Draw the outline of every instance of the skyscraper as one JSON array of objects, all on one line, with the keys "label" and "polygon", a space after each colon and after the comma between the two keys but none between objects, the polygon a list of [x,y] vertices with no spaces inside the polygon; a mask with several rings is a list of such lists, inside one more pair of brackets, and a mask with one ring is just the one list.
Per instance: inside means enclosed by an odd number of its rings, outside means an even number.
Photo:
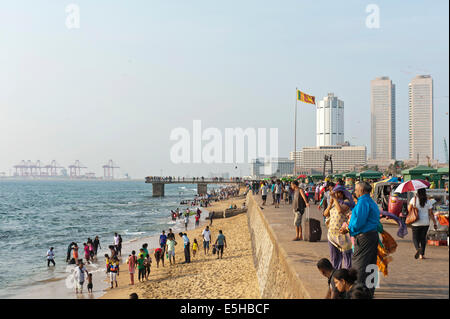
[{"label": "skyscraper", "polygon": [[396,104],[395,97],[395,86],[389,78],[390,77],[379,77],[371,81],[371,159],[381,162],[387,162],[396,158],[396,136],[395,113]]},{"label": "skyscraper", "polygon": [[344,102],[335,97],[333,93],[328,93],[328,96],[319,101],[316,110],[316,147],[325,146],[330,146],[344,143]]},{"label": "skyscraper", "polygon": [[434,157],[434,136],[433,132],[434,128],[433,107],[433,81],[430,75],[418,75],[409,84],[409,157],[411,160],[415,160],[419,159],[420,164],[428,163],[428,160],[432,160]]}]

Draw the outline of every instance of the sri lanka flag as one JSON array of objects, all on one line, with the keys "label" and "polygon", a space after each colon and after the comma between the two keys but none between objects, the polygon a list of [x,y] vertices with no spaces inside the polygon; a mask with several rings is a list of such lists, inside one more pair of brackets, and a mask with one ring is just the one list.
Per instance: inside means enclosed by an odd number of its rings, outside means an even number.
[{"label": "sri lanka flag", "polygon": [[311,104],[315,104],[315,97],[310,95],[308,95],[304,93],[299,90],[297,90],[297,100],[300,101]]}]

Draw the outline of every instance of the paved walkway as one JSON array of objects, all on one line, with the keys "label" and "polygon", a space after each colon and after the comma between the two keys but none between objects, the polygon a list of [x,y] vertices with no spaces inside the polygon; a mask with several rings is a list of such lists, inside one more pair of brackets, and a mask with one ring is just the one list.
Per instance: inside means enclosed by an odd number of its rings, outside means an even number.
[{"label": "paved walkway", "polygon": [[[388,277],[381,275],[380,286],[376,291],[375,298],[382,299],[408,299],[449,298],[449,252],[447,246],[427,246],[426,255],[427,259],[421,260],[414,259],[415,250],[412,240],[411,228],[408,228],[408,235],[402,239],[396,236],[398,227],[388,222],[383,222],[384,229],[390,233],[398,243],[397,251],[393,255],[393,261],[388,265]],[[317,261],[322,258],[330,258],[327,240],[327,231],[323,222],[322,213],[316,205],[311,205],[310,212],[311,217],[322,221],[322,237],[320,242],[313,243],[302,241],[291,241],[295,236],[295,228],[293,222],[293,213],[290,205],[281,203],[280,208],[274,208],[270,192],[267,201],[269,205],[261,206],[262,202],[260,194],[254,197],[263,209],[263,213],[273,231],[280,246],[287,254],[288,262],[292,265],[301,281],[310,294],[312,298],[324,298],[326,291],[327,283],[326,278],[319,273],[316,266]]]}]

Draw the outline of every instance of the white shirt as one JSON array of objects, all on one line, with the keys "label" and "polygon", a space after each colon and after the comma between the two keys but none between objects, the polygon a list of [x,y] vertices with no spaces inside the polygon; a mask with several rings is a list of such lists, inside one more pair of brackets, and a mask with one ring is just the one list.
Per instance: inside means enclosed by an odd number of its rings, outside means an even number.
[{"label": "white shirt", "polygon": [[115,235],[114,240],[115,245],[119,245],[119,238],[120,237],[116,236]]},{"label": "white shirt", "polygon": [[427,200],[427,201],[424,207],[420,206],[419,198],[416,198],[416,203],[414,203],[415,197],[413,197],[410,202],[411,205],[418,208],[418,220],[410,225],[415,226],[429,226],[430,223],[429,220],[430,219],[428,211],[432,208],[433,203],[431,200]]},{"label": "white shirt", "polygon": [[211,237],[211,232],[208,230],[203,230],[202,234],[204,239],[204,240],[209,242]]},{"label": "white shirt", "polygon": [[53,260],[54,258],[54,252],[52,250],[48,250],[47,255],[47,259],[49,260]]},{"label": "white shirt", "polygon": [[85,280],[84,273],[88,271],[86,269],[84,266],[81,270],[77,265],[75,272],[75,278],[78,279],[78,282],[84,282]]},{"label": "white shirt", "polygon": [[261,190],[262,195],[267,195],[268,193],[268,186],[266,185],[264,185]]}]

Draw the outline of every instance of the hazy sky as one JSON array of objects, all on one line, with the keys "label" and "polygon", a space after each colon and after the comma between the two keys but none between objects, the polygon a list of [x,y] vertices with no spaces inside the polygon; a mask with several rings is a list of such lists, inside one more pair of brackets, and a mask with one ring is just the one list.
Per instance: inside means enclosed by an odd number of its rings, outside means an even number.
[{"label": "hazy sky", "polygon": [[[201,120],[203,128],[279,128],[279,156],[288,157],[293,148],[295,87],[320,99],[331,91],[345,102],[345,135],[352,144],[367,145],[370,154],[370,80],[379,76],[389,76],[396,86],[397,110],[397,155],[401,160],[408,157],[408,83],[417,74],[431,74],[434,80],[435,130],[435,155],[444,162],[443,137],[448,141],[449,33],[448,1],[230,1],[194,0],[72,1],[0,0],[0,172],[9,173],[13,165],[27,159],[49,163],[54,159],[66,167],[78,159],[98,176],[104,174],[101,166],[111,159],[134,178],[160,174],[162,168],[164,175],[205,175],[224,171],[248,173],[247,165],[230,166],[170,163],[170,149],[175,142],[169,140],[170,132],[178,126],[192,131],[192,120]],[[315,145],[315,109],[312,105],[299,103],[297,148]],[[73,3],[80,7],[80,29],[66,28],[66,6]],[[372,3],[380,7],[380,28],[366,28],[366,6]]]}]

